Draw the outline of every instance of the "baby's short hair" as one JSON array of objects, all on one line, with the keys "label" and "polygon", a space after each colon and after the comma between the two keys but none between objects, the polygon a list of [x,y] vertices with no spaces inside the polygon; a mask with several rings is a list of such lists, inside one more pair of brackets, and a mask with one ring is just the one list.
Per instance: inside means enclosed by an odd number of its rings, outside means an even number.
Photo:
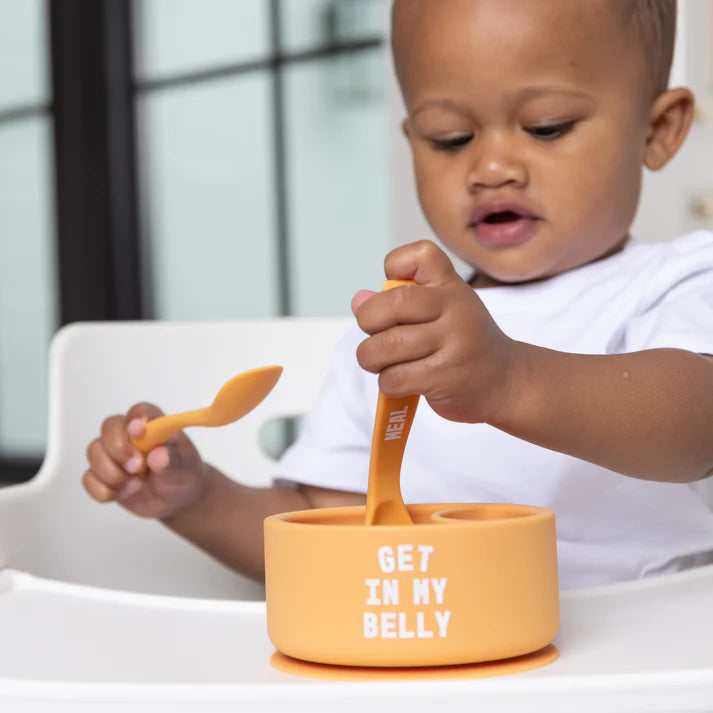
[{"label": "baby's short hair", "polygon": [[[612,5],[623,12],[624,25],[633,25],[645,54],[646,65],[650,69],[651,89],[656,95],[667,88],[675,43],[677,7],[677,0],[608,0]],[[412,0],[393,0],[392,19],[393,23],[399,10],[403,10]]]},{"label": "baby's short hair", "polygon": [[677,7],[677,0],[612,0],[615,4],[621,6],[625,13],[625,22],[634,23],[644,50],[647,62],[651,72],[652,88],[654,92],[659,93],[667,88],[675,43]]}]

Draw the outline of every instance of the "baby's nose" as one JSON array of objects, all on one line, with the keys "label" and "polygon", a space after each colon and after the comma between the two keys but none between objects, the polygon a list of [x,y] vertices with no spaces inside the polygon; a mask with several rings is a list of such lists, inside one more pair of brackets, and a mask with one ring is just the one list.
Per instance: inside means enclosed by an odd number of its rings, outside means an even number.
[{"label": "baby's nose", "polygon": [[528,173],[525,161],[519,156],[516,148],[511,140],[501,135],[489,135],[483,134],[478,139],[474,147],[473,158],[468,170],[467,183],[469,191],[484,187],[494,188],[509,184],[513,184],[519,187],[526,186],[528,179]]}]

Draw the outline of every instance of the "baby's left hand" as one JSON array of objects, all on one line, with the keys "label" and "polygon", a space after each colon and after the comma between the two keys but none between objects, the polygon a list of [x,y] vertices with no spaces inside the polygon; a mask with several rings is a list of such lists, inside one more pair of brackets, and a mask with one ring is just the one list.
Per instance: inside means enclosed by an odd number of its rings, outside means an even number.
[{"label": "baby's left hand", "polygon": [[391,279],[413,279],[417,285],[399,287],[380,293],[358,292],[351,305],[361,329],[370,335],[357,349],[357,361],[367,371],[379,374],[379,388],[388,397],[400,397],[416,393],[422,394],[439,415],[452,421],[471,422],[491,422],[510,397],[518,358],[517,344],[502,332],[471,287],[457,274],[446,254],[431,241],[421,241],[400,247],[390,253],[385,260],[385,275]]}]

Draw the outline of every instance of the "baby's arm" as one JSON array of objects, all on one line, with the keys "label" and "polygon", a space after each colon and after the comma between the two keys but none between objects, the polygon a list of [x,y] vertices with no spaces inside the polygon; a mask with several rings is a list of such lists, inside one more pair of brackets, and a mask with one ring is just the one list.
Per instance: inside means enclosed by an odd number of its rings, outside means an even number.
[{"label": "baby's arm", "polygon": [[108,417],[102,425],[101,434],[87,449],[89,468],[83,476],[83,484],[90,496],[102,503],[116,501],[136,515],[160,520],[168,527],[230,567],[259,580],[264,577],[263,536],[263,519],[269,515],[293,510],[365,503],[363,495],[306,486],[257,488],[241,485],[202,460],[196,448],[184,433],[179,433],[143,456],[131,443],[129,435],[142,436],[146,420],[162,415],[160,410],[149,404],[137,404],[127,414]]},{"label": "baby's arm", "polygon": [[206,496],[189,508],[183,509],[174,515],[162,520],[165,525],[228,566],[257,580],[264,579],[264,552],[263,521],[267,516],[278,513],[321,507],[333,507],[365,504],[365,495],[302,485],[296,489],[284,486],[275,486],[264,488],[249,487],[236,482],[209,465],[210,481]]},{"label": "baby's arm", "polygon": [[658,349],[618,355],[579,355],[550,350],[512,340],[499,329],[473,290],[457,276],[446,255],[431,243],[423,241],[396,249],[386,259],[386,273],[388,278],[413,278],[420,286],[399,288],[355,302],[357,319],[363,330],[372,336],[360,345],[357,355],[362,367],[379,375],[380,387],[389,397],[421,392],[438,414],[455,421],[488,423],[524,440],[583,459],[627,475],[650,480],[684,482],[697,480],[713,473],[713,359],[680,349]]},{"label": "baby's arm", "polygon": [[585,459],[629,476],[665,482],[691,482],[713,474],[713,359],[680,349],[658,349],[615,355],[584,355],[570,354],[524,345],[518,394],[501,412],[493,425],[529,441]]}]

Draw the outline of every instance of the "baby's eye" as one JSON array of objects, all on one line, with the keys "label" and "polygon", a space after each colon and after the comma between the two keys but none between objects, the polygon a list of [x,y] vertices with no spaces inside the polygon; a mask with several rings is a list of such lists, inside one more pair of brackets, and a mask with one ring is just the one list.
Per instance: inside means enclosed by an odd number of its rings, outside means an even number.
[{"label": "baby's eye", "polygon": [[455,135],[444,138],[437,138],[431,139],[431,143],[434,149],[442,151],[454,151],[465,145],[471,140],[472,136],[471,134],[463,134],[461,135]]},{"label": "baby's eye", "polygon": [[545,125],[525,127],[525,131],[535,138],[542,141],[550,141],[559,138],[569,132],[574,127],[575,121],[569,121],[561,123]]}]

